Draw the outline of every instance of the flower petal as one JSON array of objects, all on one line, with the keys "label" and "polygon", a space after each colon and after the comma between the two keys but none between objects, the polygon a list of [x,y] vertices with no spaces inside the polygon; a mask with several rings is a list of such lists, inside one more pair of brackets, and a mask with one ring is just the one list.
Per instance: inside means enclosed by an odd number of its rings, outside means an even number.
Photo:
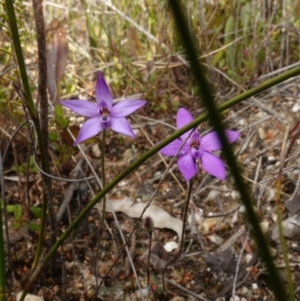
[{"label": "flower petal", "polygon": [[135,136],[129,123],[124,117],[117,118],[115,117],[111,117],[111,128],[116,132],[125,135],[133,137],[135,137]]},{"label": "flower petal", "polygon": [[[177,113],[176,122],[177,129],[179,129],[183,127],[189,123],[193,121],[193,117],[191,115],[186,109],[182,108],[180,108]],[[190,130],[181,136],[181,139],[184,140],[189,136],[192,130]],[[198,133],[197,129],[196,128],[195,132]]]},{"label": "flower petal", "polygon": [[240,135],[240,132],[235,131],[231,130],[225,130],[226,135],[229,143],[232,143],[236,141]]},{"label": "flower petal", "polygon": [[185,181],[189,181],[197,172],[197,169],[195,161],[190,152],[189,152],[184,155],[179,156],[177,164],[178,164],[178,167],[183,176],[185,180]]},{"label": "flower petal", "polygon": [[86,100],[63,100],[59,102],[64,106],[70,109],[76,113],[83,116],[88,117],[95,117],[99,116],[99,108],[97,105],[90,102]]},{"label": "flower petal", "polygon": [[112,107],[111,112],[111,116],[114,117],[124,117],[134,112],[146,104],[146,101],[142,100],[123,100]]},{"label": "flower petal", "polygon": [[222,180],[225,180],[225,166],[222,160],[216,156],[208,152],[204,151],[201,158],[201,164],[203,169],[208,173]]},{"label": "flower petal", "polygon": [[[159,152],[163,155],[168,156],[175,156],[178,151],[182,145],[183,142],[181,140],[177,139],[173,141],[166,146],[162,148]],[[187,144],[185,144],[178,155],[182,155],[186,154],[189,150],[189,148]]]},{"label": "flower petal", "polygon": [[107,85],[101,72],[99,70],[97,73],[97,80],[95,88],[95,96],[98,106],[100,106],[101,101],[104,101],[106,103],[107,107],[110,110],[112,108],[113,102],[112,96],[110,91]]},{"label": "flower petal", "polygon": [[100,117],[94,117],[89,119],[82,125],[77,138],[74,144],[74,147],[83,141],[88,139],[96,135],[102,130],[101,119]]},{"label": "flower petal", "polygon": [[[214,131],[214,132],[209,133],[201,138],[201,143],[200,147],[205,151],[213,151],[218,150],[222,148],[222,146],[219,140],[217,132]],[[235,131],[229,130],[225,130],[225,133],[227,137],[229,143],[232,143],[239,137],[240,133]]]},{"label": "flower petal", "polygon": [[193,117],[191,115],[187,110],[183,108],[179,108],[178,113],[177,111],[176,124],[178,129],[181,128],[187,124],[193,121]]}]

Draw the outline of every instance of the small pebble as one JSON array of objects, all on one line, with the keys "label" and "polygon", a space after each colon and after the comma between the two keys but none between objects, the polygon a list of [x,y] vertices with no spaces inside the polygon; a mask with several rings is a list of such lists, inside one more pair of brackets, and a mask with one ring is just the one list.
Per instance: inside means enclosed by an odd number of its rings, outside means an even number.
[{"label": "small pebble", "polygon": [[165,251],[169,253],[169,252],[173,252],[172,251],[177,249],[178,247],[178,243],[174,241],[169,241],[171,242],[167,242],[164,246]]},{"label": "small pebble", "polygon": [[255,282],[254,284],[253,282],[252,287],[253,290],[257,290],[258,288],[258,286]]},{"label": "small pebble", "polygon": [[245,258],[246,260],[247,265],[252,259],[253,258],[252,254],[246,254]]},{"label": "small pebble", "polygon": [[297,104],[294,104],[293,108],[292,106],[292,111],[296,113],[297,112],[300,110],[300,103],[295,103]]},{"label": "small pebble", "polygon": [[264,235],[266,233],[269,227],[269,222],[268,221],[264,221],[260,223],[260,226],[263,233]]},{"label": "small pebble", "polygon": [[241,205],[239,209],[239,212],[242,213],[246,213],[246,207],[243,205]]},{"label": "small pebble", "polygon": [[[246,295],[248,292],[248,288],[245,286],[243,286],[241,290],[241,294],[244,295]],[[250,255],[249,253],[248,255]]]},{"label": "small pebble", "polygon": [[258,135],[261,140],[264,140],[266,133],[265,135],[265,131],[261,126],[258,130]]},{"label": "small pebble", "polygon": [[[41,297],[35,295],[29,294],[27,294],[24,300],[25,301],[43,301],[45,300]],[[22,295],[22,292],[19,292],[16,297],[16,300],[19,301]]]},{"label": "small pebble", "polygon": [[209,235],[208,238],[211,242],[216,244],[217,245],[221,245],[223,242],[224,241],[223,238],[219,237],[221,236],[215,235]]}]

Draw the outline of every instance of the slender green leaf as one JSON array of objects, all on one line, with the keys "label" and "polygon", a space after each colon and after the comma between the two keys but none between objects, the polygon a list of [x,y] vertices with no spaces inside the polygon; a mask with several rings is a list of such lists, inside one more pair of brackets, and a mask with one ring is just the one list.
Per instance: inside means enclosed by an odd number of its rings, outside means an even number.
[{"label": "slender green leaf", "polygon": [[31,207],[30,210],[33,215],[37,218],[42,218],[42,209],[39,207]]},{"label": "slender green leaf", "polygon": [[16,204],[15,206],[14,204],[14,217],[17,222],[19,222],[21,220],[22,214],[22,206],[20,204]]}]

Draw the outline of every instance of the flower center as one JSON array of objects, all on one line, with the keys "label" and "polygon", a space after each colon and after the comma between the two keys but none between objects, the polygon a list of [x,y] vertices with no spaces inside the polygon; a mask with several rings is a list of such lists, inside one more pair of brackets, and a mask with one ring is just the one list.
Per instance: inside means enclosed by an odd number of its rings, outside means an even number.
[{"label": "flower center", "polygon": [[110,112],[107,107],[104,101],[101,101],[100,104],[99,113],[101,117],[101,124],[104,129],[107,130],[109,129],[111,125]]},{"label": "flower center", "polygon": [[193,133],[190,139],[190,147],[191,153],[195,160],[199,160],[201,158],[202,152],[200,145],[201,145],[201,139],[198,133]]}]

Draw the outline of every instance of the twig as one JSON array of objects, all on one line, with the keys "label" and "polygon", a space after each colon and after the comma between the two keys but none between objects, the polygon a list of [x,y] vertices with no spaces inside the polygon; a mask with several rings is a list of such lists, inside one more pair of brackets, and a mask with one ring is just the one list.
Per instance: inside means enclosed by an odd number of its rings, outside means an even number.
[{"label": "twig", "polygon": [[167,279],[169,278],[165,278],[165,281],[174,286],[178,288],[189,295],[197,299],[197,300],[206,301],[210,301],[210,299],[205,298],[200,295],[197,294],[191,291],[180,285],[174,281],[172,280]]},{"label": "twig", "polygon": [[[45,28],[44,21],[42,0],[32,0],[37,40],[38,50],[38,100],[40,104],[40,116],[39,123],[41,131],[41,140],[39,145],[42,150],[41,152],[42,162],[42,169],[47,173],[49,173],[49,146],[48,115],[48,108],[47,85],[47,70],[46,47]],[[49,217],[51,232],[50,236],[52,245],[55,243],[57,234],[56,233],[57,229],[52,200],[51,185],[51,180],[43,175],[42,177],[44,190],[43,195],[42,217],[41,228],[34,260],[32,267],[34,268],[37,266],[41,253],[47,217],[47,210],[49,206]]]},{"label": "twig", "polygon": [[[65,211],[66,210],[69,203],[72,200],[74,193],[75,190],[78,189],[79,183],[77,179],[77,182],[73,183],[69,186],[67,191],[65,194],[63,202],[60,207],[57,213],[56,214],[56,219],[58,223],[62,218]],[[82,158],[81,161],[80,159],[72,172],[72,176],[75,178],[79,177],[81,175],[79,174],[84,174],[82,169],[83,167],[83,163],[85,162]],[[85,179],[81,179],[79,180],[83,180]]]},{"label": "twig", "polygon": [[233,283],[232,293],[232,297],[235,297],[236,287],[239,271],[240,264],[242,256],[248,242],[248,241],[250,230],[248,230],[247,235],[239,255],[236,265],[236,270]]}]

